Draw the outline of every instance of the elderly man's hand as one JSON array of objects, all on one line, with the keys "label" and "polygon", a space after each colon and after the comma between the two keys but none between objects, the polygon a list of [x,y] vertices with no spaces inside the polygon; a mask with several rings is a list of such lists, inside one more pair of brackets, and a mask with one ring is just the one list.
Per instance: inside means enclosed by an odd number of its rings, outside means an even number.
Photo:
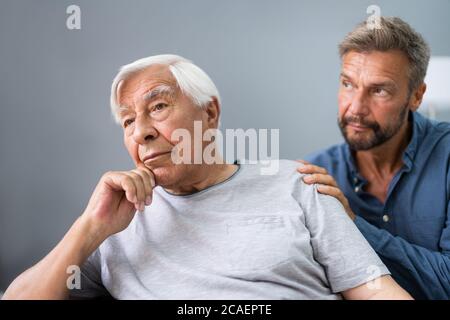
[{"label": "elderly man's hand", "polygon": [[339,200],[341,202],[350,218],[353,220],[355,219],[355,215],[350,207],[349,203],[347,199],[343,193],[339,188],[335,180],[324,168],[311,164],[306,161],[302,160],[297,160],[304,165],[300,167],[296,170],[303,174],[307,174],[303,179],[304,182],[308,184],[318,184],[317,189],[320,193],[332,196]]},{"label": "elderly man's hand", "polygon": [[133,218],[136,210],[143,212],[146,205],[151,205],[153,189],[155,185],[155,179],[153,173],[143,165],[134,170],[128,171],[113,171],[105,173],[101,178],[93,193],[86,209],[81,218],[88,222],[96,236],[105,239],[111,235],[123,230],[129,225]]}]

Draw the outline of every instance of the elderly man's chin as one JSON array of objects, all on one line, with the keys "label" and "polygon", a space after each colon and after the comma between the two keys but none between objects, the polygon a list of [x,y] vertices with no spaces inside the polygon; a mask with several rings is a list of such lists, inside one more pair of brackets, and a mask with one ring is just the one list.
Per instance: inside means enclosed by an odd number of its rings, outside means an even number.
[{"label": "elderly man's chin", "polygon": [[184,175],[186,171],[185,165],[181,164],[175,164],[172,162],[170,157],[167,158],[169,159],[155,163],[144,163],[144,165],[152,171],[154,175],[156,184],[162,187],[172,187],[177,185]]}]

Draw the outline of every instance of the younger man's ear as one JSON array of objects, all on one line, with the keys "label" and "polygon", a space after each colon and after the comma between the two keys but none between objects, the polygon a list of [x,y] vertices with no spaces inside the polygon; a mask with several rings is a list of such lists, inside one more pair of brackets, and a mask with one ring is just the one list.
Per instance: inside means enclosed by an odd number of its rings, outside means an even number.
[{"label": "younger man's ear", "polygon": [[411,97],[410,106],[411,111],[417,111],[417,110],[422,102],[424,94],[425,94],[427,88],[425,83],[423,83],[416,89],[415,89]]}]

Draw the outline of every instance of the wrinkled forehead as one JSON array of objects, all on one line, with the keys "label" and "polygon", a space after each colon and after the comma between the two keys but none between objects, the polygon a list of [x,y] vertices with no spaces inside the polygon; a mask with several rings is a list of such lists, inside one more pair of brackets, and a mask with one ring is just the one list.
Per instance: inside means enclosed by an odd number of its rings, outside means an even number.
[{"label": "wrinkled forehead", "polygon": [[405,80],[408,78],[409,62],[406,56],[402,52],[395,50],[383,52],[378,51],[368,52],[359,52],[351,51],[344,56],[342,60],[342,67],[341,71],[345,74],[354,77],[358,77],[362,76],[374,78],[384,78],[393,80],[397,82]]},{"label": "wrinkled forehead", "polygon": [[175,94],[178,90],[178,86],[176,81],[169,69],[168,66],[162,65],[154,65],[131,74],[126,77],[125,79],[120,81],[117,86],[116,95],[119,105],[124,105],[128,106],[132,105],[137,101],[145,98],[154,89],[163,88],[167,91],[171,90]]}]

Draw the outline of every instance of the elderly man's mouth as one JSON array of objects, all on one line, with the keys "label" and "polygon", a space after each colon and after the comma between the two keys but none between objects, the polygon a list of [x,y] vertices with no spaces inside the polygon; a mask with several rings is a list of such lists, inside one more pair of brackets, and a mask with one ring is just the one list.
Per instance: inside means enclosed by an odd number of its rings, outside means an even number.
[{"label": "elderly man's mouth", "polygon": [[147,162],[151,162],[157,160],[162,157],[166,155],[170,155],[171,153],[171,151],[167,151],[165,152],[159,152],[151,153],[151,154],[144,157],[142,161],[145,163]]}]

